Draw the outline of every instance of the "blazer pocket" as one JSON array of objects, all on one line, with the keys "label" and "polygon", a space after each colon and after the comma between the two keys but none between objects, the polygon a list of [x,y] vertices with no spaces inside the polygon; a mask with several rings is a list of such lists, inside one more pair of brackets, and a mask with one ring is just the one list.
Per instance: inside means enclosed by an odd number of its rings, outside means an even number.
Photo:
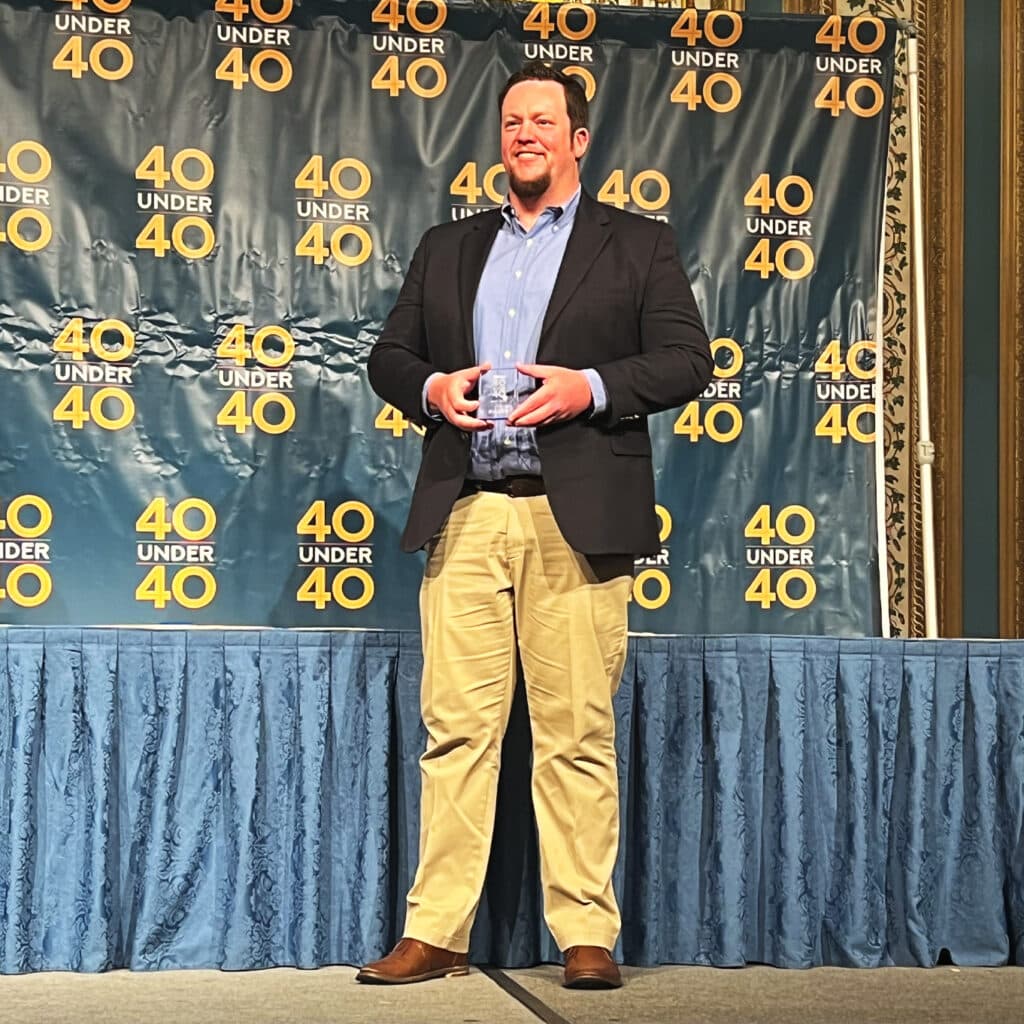
[{"label": "blazer pocket", "polygon": [[651,457],[652,449],[649,434],[645,431],[631,431],[620,434],[612,435],[610,441],[611,448],[614,453],[622,455],[630,455]]}]

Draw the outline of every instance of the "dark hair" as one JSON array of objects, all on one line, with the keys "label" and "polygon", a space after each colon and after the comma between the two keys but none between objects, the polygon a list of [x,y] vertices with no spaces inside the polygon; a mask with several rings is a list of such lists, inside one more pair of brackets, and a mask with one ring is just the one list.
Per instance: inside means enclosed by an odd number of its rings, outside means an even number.
[{"label": "dark hair", "polygon": [[506,95],[512,87],[522,82],[532,80],[557,82],[563,87],[570,124],[571,135],[574,136],[577,129],[588,129],[588,103],[584,89],[578,79],[555,69],[540,61],[529,61],[521,69],[510,76],[498,97],[498,108],[500,114]]}]

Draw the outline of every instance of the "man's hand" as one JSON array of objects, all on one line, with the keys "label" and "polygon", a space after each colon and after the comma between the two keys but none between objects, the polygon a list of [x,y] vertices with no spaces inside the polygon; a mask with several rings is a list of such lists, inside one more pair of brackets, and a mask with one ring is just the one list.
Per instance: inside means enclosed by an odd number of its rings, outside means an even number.
[{"label": "man's hand", "polygon": [[536,427],[571,419],[584,413],[592,404],[592,394],[589,381],[583,372],[559,366],[536,364],[517,364],[518,371],[544,383],[509,414],[507,421],[510,426],[521,427]]},{"label": "man's hand", "polygon": [[430,407],[437,410],[447,421],[462,430],[475,431],[492,429],[494,424],[471,415],[479,407],[479,402],[466,397],[481,375],[491,368],[490,362],[447,374],[440,374],[430,382],[427,392],[427,400]]}]

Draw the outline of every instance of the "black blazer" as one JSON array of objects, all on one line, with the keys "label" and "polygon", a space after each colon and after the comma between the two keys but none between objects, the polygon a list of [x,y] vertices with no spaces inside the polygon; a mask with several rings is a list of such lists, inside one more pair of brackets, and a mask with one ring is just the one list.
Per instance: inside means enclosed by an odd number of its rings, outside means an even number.
[{"label": "black blazer", "polygon": [[[566,541],[583,554],[654,554],[659,548],[650,441],[645,417],[696,398],[711,380],[713,365],[708,339],[669,226],[602,205],[584,192],[544,319],[536,361],[579,369],[595,367],[605,385],[610,405],[600,417],[585,416],[537,429],[537,443],[550,506]],[[469,466],[470,435],[447,422],[436,423],[424,415],[421,402],[424,382],[435,371],[451,372],[474,365],[473,304],[483,269],[502,219],[498,210],[428,229],[417,248],[397,302],[368,358],[371,387],[412,421],[426,427],[421,465],[402,542],[404,551],[420,549],[441,528],[460,491]]]}]

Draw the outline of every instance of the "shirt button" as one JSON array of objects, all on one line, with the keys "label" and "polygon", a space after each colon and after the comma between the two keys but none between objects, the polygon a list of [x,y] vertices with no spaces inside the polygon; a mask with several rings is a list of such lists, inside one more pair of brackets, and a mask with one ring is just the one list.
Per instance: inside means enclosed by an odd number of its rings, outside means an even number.
[{"label": "shirt button", "polygon": [[527,247],[532,247],[534,240],[532,239],[527,239],[526,243]]},{"label": "shirt button", "polygon": [[504,445],[507,447],[511,447],[514,443],[514,439],[510,436],[506,436],[504,440]]},{"label": "shirt button", "polygon": [[514,318],[516,314],[516,312],[514,308],[510,308],[512,309],[509,309],[508,314],[510,318]]},{"label": "shirt button", "polygon": [[521,278],[522,274],[522,270],[517,270],[516,269],[515,274],[516,279],[517,279]]},{"label": "shirt button", "polygon": [[511,351],[507,350],[503,353],[504,357],[504,358],[509,359],[513,356],[512,355]]}]

